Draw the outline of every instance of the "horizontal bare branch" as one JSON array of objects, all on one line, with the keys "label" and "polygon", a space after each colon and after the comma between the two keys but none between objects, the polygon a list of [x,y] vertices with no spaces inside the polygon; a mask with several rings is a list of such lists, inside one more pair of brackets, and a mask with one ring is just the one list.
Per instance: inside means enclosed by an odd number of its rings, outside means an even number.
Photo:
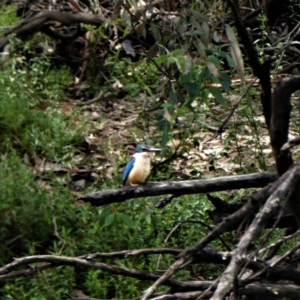
[{"label": "horizontal bare branch", "polygon": [[[0,269],[0,281],[10,278],[22,275],[27,275],[36,273],[44,269],[43,267],[50,268],[54,268],[60,266],[66,265],[71,266],[79,266],[88,268],[97,269],[109,272],[113,274],[118,274],[135,278],[142,280],[151,280],[149,281],[157,280],[160,276],[143,271],[139,271],[132,269],[123,268],[116,265],[108,264],[100,262],[95,262],[80,258],[76,257],[57,256],[51,255],[38,255],[34,256],[29,256],[16,259],[11,263],[1,268]],[[15,272],[14,276],[9,272],[14,269],[21,266],[39,262],[47,262],[50,264],[48,265]]]},{"label": "horizontal bare branch", "polygon": [[[113,274],[118,274],[135,278],[142,280],[148,280],[153,281],[157,280],[159,276],[142,271],[126,269],[115,265],[92,261],[93,259],[100,258],[126,258],[130,256],[162,254],[171,254],[176,255],[182,251],[181,249],[161,248],[153,248],[149,249],[140,249],[106,253],[94,253],[76,257],[72,257],[49,255],[43,255],[29,256],[15,259],[14,261],[0,268],[0,281],[15,277],[32,275],[42,271],[64,265],[73,266],[80,266],[94,269],[98,269],[109,272]],[[226,261],[224,258],[226,253],[218,251],[211,247],[208,247],[198,252],[197,258],[197,262],[204,261],[210,261],[224,264]],[[187,288],[191,286],[194,287],[194,283],[183,283],[179,281],[169,281],[165,284],[177,288]],[[23,270],[13,271],[25,265],[27,265],[40,262],[47,262],[48,264],[39,265],[35,267],[30,266],[30,268]]]},{"label": "horizontal bare branch", "polygon": [[217,178],[196,180],[178,181],[168,181],[156,183],[150,183],[116,189],[110,190],[100,191],[88,194],[88,195],[77,198],[77,200],[82,200],[86,202],[90,202],[93,206],[101,206],[112,203],[119,202],[123,202],[129,199],[150,196],[154,196],[168,194],[182,195],[187,194],[193,194],[214,192],[218,191],[233,190],[244,188],[256,188],[263,187],[274,181],[278,178],[277,174],[270,172],[260,172],[257,173],[242,175],[225,176]]},{"label": "horizontal bare branch", "polygon": [[[298,299],[300,299],[300,288],[298,285],[285,283],[279,284],[252,283],[244,287],[239,289],[239,295],[254,296],[252,295],[263,297],[271,296],[275,296],[279,298],[284,297]],[[199,299],[202,293],[201,291],[192,291],[194,292],[188,291],[190,292],[183,292],[152,297],[151,300],[188,300]],[[211,295],[211,293],[207,293],[205,299],[208,299]]]},{"label": "horizontal bare branch", "polygon": [[[144,255],[159,254],[170,254],[177,255],[183,250],[171,248],[151,248],[149,249],[145,249],[127,250],[115,252],[103,253],[98,252],[96,253],[84,255],[79,257],[80,258],[91,260],[97,258],[124,258],[132,256]],[[1,268],[0,271],[1,273]]]}]

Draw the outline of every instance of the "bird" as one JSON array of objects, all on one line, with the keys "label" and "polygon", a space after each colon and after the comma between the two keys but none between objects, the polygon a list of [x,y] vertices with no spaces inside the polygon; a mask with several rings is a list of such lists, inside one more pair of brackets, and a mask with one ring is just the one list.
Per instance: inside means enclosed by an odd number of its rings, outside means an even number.
[{"label": "bird", "polygon": [[150,153],[155,152],[159,152],[163,149],[149,147],[144,145],[138,145],[135,150],[135,154],[133,155],[131,159],[126,165],[122,178],[124,186],[129,186],[139,184],[145,182],[148,177],[150,173],[151,167],[151,158]]}]

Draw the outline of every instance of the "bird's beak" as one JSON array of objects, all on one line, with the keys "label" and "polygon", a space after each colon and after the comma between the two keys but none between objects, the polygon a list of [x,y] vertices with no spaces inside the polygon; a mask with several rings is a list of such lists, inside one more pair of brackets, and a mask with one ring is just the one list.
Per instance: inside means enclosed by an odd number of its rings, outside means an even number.
[{"label": "bird's beak", "polygon": [[159,152],[163,150],[159,148],[158,148],[149,148],[148,147],[147,152]]}]

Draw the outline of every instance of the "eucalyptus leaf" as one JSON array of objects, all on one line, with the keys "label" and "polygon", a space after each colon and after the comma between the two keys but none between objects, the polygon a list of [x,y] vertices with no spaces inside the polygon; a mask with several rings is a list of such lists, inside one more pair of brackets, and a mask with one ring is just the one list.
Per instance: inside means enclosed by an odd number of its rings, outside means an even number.
[{"label": "eucalyptus leaf", "polygon": [[111,213],[113,214],[110,214],[106,217],[105,222],[103,226],[103,227],[107,227],[113,224],[116,218],[116,217],[115,213]]},{"label": "eucalyptus leaf", "polygon": [[202,24],[202,29],[203,31],[201,35],[201,40],[203,44],[207,47],[209,42],[209,34],[210,30],[207,22],[204,21]]},{"label": "eucalyptus leaf", "polygon": [[128,225],[130,228],[135,229],[136,227],[135,221],[134,223],[131,218],[126,214],[122,213],[119,214],[119,215],[126,225]]},{"label": "eucalyptus leaf", "polygon": [[210,86],[208,89],[209,91],[215,98],[219,103],[225,106],[226,104],[226,102],[222,94],[220,89],[216,87]]},{"label": "eucalyptus leaf", "polygon": [[220,72],[221,78],[222,89],[223,88],[225,90],[231,87],[232,82],[230,77],[227,73],[223,72]]},{"label": "eucalyptus leaf", "polygon": [[169,133],[167,129],[165,127],[163,132],[162,139],[162,147],[164,148],[166,147],[169,140]]},{"label": "eucalyptus leaf", "polygon": [[190,82],[183,84],[183,86],[188,93],[192,95],[198,96],[200,95],[201,85],[199,83],[195,83]]},{"label": "eucalyptus leaf", "polygon": [[226,33],[229,40],[230,48],[230,54],[235,63],[235,66],[238,74],[241,80],[244,81],[244,63],[241,51],[237,40],[234,32],[232,28],[227,24],[226,25]]},{"label": "eucalyptus leaf", "polygon": [[112,213],[111,210],[107,209],[105,209],[101,212],[99,220],[100,225],[104,225],[105,223],[106,218]]},{"label": "eucalyptus leaf", "polygon": [[173,51],[171,55],[173,56],[171,57],[179,57],[184,55],[184,50],[182,49],[177,49]]},{"label": "eucalyptus leaf", "polygon": [[208,58],[207,62],[207,66],[209,70],[216,78],[220,78],[220,74],[218,69],[214,63],[210,60]]},{"label": "eucalyptus leaf", "polygon": [[228,55],[227,54],[226,59],[228,63],[231,68],[235,68],[236,65],[235,64],[234,60]]},{"label": "eucalyptus leaf", "polygon": [[162,55],[160,56],[156,58],[155,57],[155,62],[159,65],[160,65],[165,62],[168,58],[168,55]]}]

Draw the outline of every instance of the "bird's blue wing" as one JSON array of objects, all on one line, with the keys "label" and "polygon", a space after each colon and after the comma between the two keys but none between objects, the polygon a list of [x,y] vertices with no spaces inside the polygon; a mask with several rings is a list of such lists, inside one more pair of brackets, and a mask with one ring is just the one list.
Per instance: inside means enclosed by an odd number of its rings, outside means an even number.
[{"label": "bird's blue wing", "polygon": [[127,164],[124,171],[122,179],[124,185],[126,181],[128,177],[128,176],[130,173],[133,167],[135,162],[135,158],[133,156],[130,161]]}]

